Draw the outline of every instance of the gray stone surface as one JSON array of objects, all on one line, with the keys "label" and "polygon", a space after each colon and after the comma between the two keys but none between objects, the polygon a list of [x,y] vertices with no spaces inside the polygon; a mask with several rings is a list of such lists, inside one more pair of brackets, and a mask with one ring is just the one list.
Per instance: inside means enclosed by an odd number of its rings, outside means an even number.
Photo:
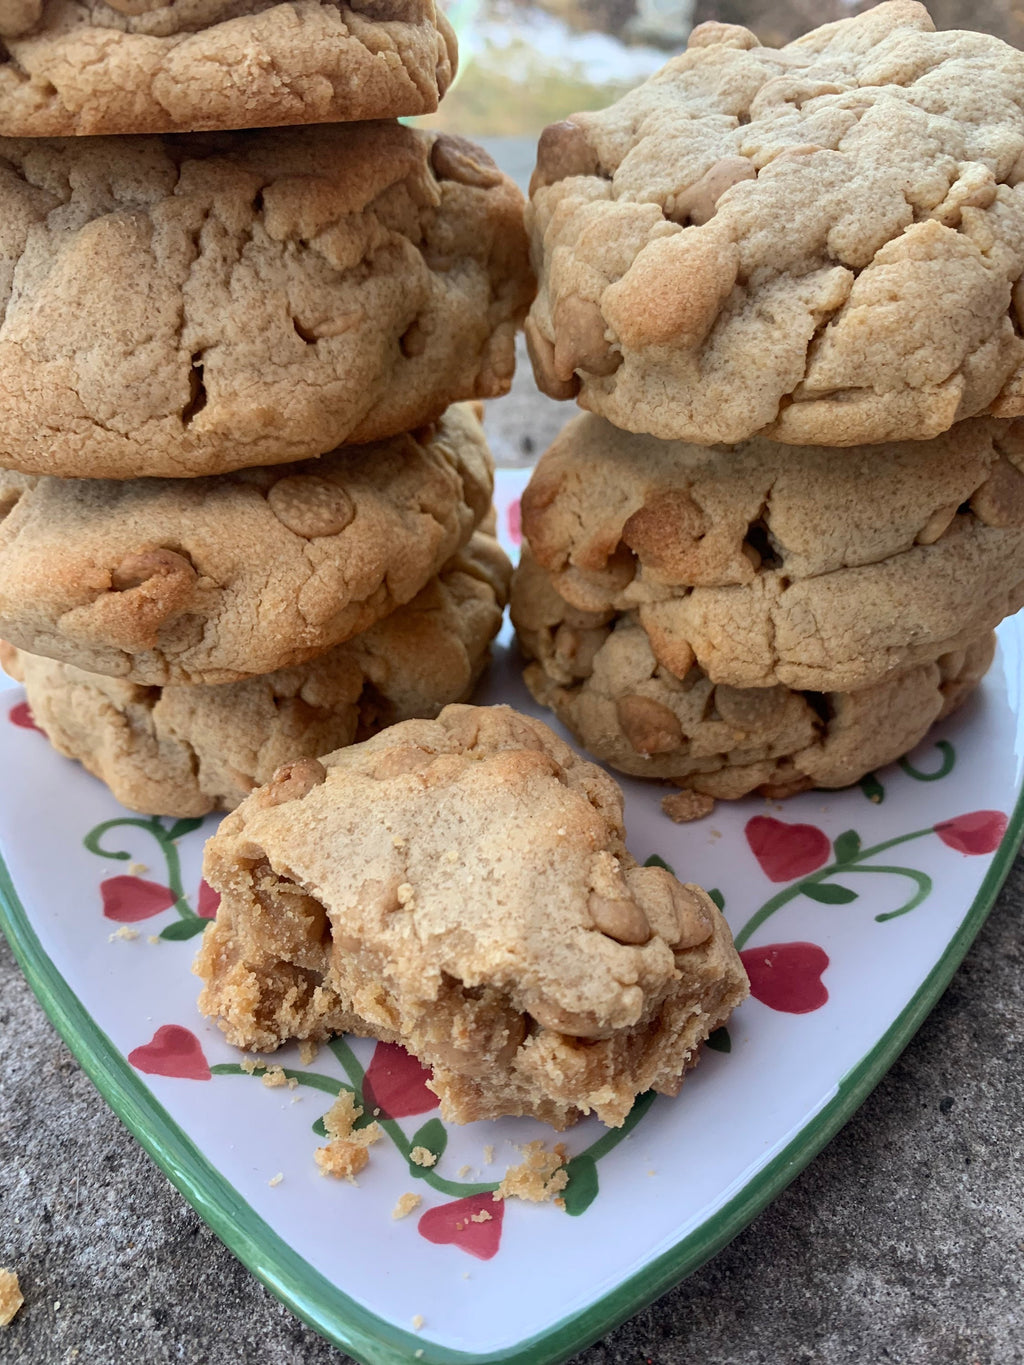
[{"label": "gray stone surface", "polygon": [[[719,1256],[651,1307],[577,1358],[577,1365],[782,1365],[1012,1365],[1023,1360],[1021,1305],[1024,1294],[1024,1093],[1021,914],[1024,904],[1024,862],[1020,862],[950,989],[895,1067],[849,1124],[788,1190]],[[27,1365],[167,1365],[181,1361],[217,1365],[329,1365],[345,1358],[281,1307],[214,1237],[112,1115],[51,1028],[0,939],[0,1264],[19,1269],[27,1305],[0,1340],[0,1359]]]}]

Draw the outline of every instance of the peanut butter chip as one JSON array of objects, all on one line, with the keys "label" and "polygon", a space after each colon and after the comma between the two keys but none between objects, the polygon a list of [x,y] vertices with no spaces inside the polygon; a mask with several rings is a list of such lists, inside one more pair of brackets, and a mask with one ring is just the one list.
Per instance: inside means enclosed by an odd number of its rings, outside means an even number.
[{"label": "peanut butter chip", "polygon": [[539,140],[536,168],[531,179],[530,194],[543,185],[549,185],[571,176],[595,174],[598,168],[597,156],[582,128],[569,119],[548,126],[543,131]]},{"label": "peanut butter chip", "polygon": [[275,806],[304,797],[314,787],[324,782],[326,778],[326,770],[316,758],[304,758],[282,766],[274,774],[270,784],[264,790],[265,804]]},{"label": "peanut butter chip", "polygon": [[635,695],[628,695],[618,700],[616,708],[620,725],[629,742],[637,752],[650,755],[670,752],[682,746],[683,738],[680,723],[674,713],[661,703],[646,697]]},{"label": "peanut butter chip", "polygon": [[612,375],[619,367],[623,358],[621,352],[613,352],[606,337],[607,324],[596,302],[572,294],[558,302],[555,321],[556,337],[554,357],[555,370],[561,380],[568,380],[577,367],[600,376]]},{"label": "peanut butter chip", "polygon": [[355,509],[349,496],[341,486],[316,475],[296,475],[280,479],[267,493],[267,502],[275,516],[287,529],[300,536],[310,538],[337,535],[349,525],[355,516]]},{"label": "peanut butter chip", "polygon": [[6,37],[16,37],[26,33],[33,28],[40,18],[42,10],[42,0],[0,0],[0,34]]},{"label": "peanut butter chip", "polygon": [[463,137],[441,134],[436,140],[431,151],[431,164],[438,179],[456,181],[472,187],[487,188],[499,184],[502,178],[499,168],[484,150]]},{"label": "peanut butter chip", "polygon": [[116,591],[127,591],[155,578],[176,578],[194,580],[197,575],[192,565],[184,556],[169,549],[160,548],[126,556],[111,575],[111,586]]},{"label": "peanut butter chip", "polygon": [[588,907],[596,928],[619,943],[630,945],[642,945],[651,939],[651,928],[645,914],[633,900],[612,900],[595,892],[589,895]]}]

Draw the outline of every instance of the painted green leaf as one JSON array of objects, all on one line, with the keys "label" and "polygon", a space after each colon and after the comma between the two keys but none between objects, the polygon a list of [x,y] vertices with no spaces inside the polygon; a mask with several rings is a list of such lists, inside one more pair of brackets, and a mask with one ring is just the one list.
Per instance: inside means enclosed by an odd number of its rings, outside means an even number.
[{"label": "painted green leaf", "polygon": [[175,821],[168,831],[168,836],[171,840],[175,840],[187,834],[200,827],[203,822],[202,818],[190,817],[192,818],[182,818]]},{"label": "painted green leaf", "polygon": [[203,932],[212,921],[196,916],[190,916],[187,918],[178,920],[166,926],[160,933],[159,937],[164,940],[175,941],[187,940]]},{"label": "painted green leaf", "polygon": [[885,798],[885,789],[874,773],[870,773],[861,779],[859,786],[865,797],[876,804],[881,804]]},{"label": "painted green leaf", "polygon": [[727,1053],[731,1053],[731,1038],[726,1026],[721,1026],[712,1032],[706,1040],[706,1046],[718,1052]]},{"label": "painted green leaf", "polygon": [[652,854],[645,860],[644,867],[659,867],[665,869],[675,877],[674,869],[664,860],[657,855]]},{"label": "painted green leaf", "polygon": [[717,888],[711,888],[707,894],[720,911],[724,911],[725,905],[724,897],[721,891]]},{"label": "painted green leaf", "polygon": [[837,837],[834,843],[834,855],[837,862],[841,864],[853,861],[861,851],[861,839],[855,830],[848,830]]},{"label": "painted green leaf", "polygon": [[845,887],[827,883],[811,883],[801,887],[803,894],[813,900],[823,904],[832,905],[846,904],[858,899],[857,893]]},{"label": "painted green leaf", "polygon": [[326,1139],[328,1135],[325,1125],[323,1115],[320,1118],[316,1119],[312,1125],[312,1131],[318,1136]]},{"label": "painted green leaf", "polygon": [[[432,1153],[437,1161],[444,1154],[448,1140],[447,1130],[439,1118],[433,1118],[421,1126],[410,1140],[410,1148],[423,1147]],[[421,1167],[414,1162],[410,1162],[410,1173],[415,1177],[422,1178],[428,1168]]]},{"label": "painted green leaf", "polygon": [[578,1216],[584,1212],[595,1199],[599,1191],[599,1180],[596,1162],[590,1154],[584,1153],[571,1159],[566,1168],[570,1178],[562,1193],[566,1213],[572,1216]]}]

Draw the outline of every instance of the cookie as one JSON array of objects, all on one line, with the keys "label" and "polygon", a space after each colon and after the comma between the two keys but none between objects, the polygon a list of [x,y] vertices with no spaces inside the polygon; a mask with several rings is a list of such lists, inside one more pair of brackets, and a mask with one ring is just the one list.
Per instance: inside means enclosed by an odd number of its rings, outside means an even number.
[{"label": "cookie", "polygon": [[414,599],[361,634],[303,665],[223,686],[144,687],[0,645],[0,656],[9,673],[23,683],[34,718],[60,752],[77,760],[108,785],[120,804],[147,814],[197,817],[215,809],[233,809],[286,761],[313,757],[362,739],[391,724],[412,717],[436,715],[446,704],[467,698],[487,660],[488,647],[500,626],[511,566],[494,538],[479,532]]},{"label": "cookie", "polygon": [[217,920],[205,937],[196,968],[205,983],[199,1004],[237,1046],[272,1049],[290,1037],[322,1039],[341,1029],[402,1044],[432,1070],[443,1116],[458,1122],[524,1113],[562,1128],[589,1111],[613,1126],[623,1123],[636,1095],[650,1089],[675,1095],[700,1043],[748,993],[746,979],[724,920],[701,888],[681,885],[665,868],[639,867],[623,845],[622,795],[610,777],[574,753],[543,724],[509,709],[450,706],[435,721],[409,721],[323,759],[285,767],[226,819],[207,847],[204,875],[222,895]]},{"label": "cookie", "polygon": [[[996,637],[989,631],[954,650],[855,692],[799,692],[780,685],[747,689],[715,684],[696,664],[679,677],[659,662],[635,613],[585,613],[571,607],[553,591],[544,574],[527,559],[514,577],[513,615],[524,652],[533,660],[524,676],[538,703],[550,708],[593,756],[630,775],[662,779],[707,798],[738,798],[754,791],[778,798],[811,788],[842,788],[912,750],[931,727],[964,701],[991,665]],[[688,808],[689,816],[707,813],[709,804]]]},{"label": "cookie", "polygon": [[581,611],[636,611],[661,663],[681,677],[695,660],[714,682],[744,688],[776,685],[825,692],[855,690],[960,648],[1024,604],[1024,422],[969,420],[930,442],[898,443],[849,450],[782,446],[759,437],[732,447],[711,448],[621,433],[599,418],[584,415],[568,425],[540,462],[521,501],[524,534],[559,595]]},{"label": "cookie", "polygon": [[0,204],[6,224],[0,249],[0,293],[5,311],[0,329],[0,466],[29,473],[77,477],[191,477],[318,456],[341,445],[381,439],[435,420],[452,401],[505,393],[514,367],[514,334],[532,294],[520,193],[482,150],[463,140],[381,122],[177,137],[0,141]]},{"label": "cookie", "polygon": [[435,426],[367,446],[342,449],[318,460],[190,480],[104,480],[34,479],[0,473],[0,546],[0,636],[21,649],[141,685],[225,683],[298,665],[358,634],[414,597],[491,511],[492,468],[481,426],[469,405],[454,406]]},{"label": "cookie", "polygon": [[936,32],[924,4],[892,0],[864,13],[821,28],[780,49],[763,48],[746,28],[713,22],[694,29],[687,50],[612,107],[550,126],[541,137],[528,217],[541,288],[526,327],[538,384],[553,397],[572,397],[621,428],[669,439],[732,444],[759,433],[779,442],[838,446],[933,438],[960,420],[986,412],[1007,418],[1024,414],[1024,81],[1024,54],[993,37],[971,32]]},{"label": "cookie", "polygon": [[192,0],[186,4],[146,0],[15,0],[0,7],[0,135],[9,137],[175,132],[378,119],[433,112],[453,77],[458,56],[454,32],[431,0],[378,4],[363,10],[327,0],[295,0],[287,5],[268,0]]}]

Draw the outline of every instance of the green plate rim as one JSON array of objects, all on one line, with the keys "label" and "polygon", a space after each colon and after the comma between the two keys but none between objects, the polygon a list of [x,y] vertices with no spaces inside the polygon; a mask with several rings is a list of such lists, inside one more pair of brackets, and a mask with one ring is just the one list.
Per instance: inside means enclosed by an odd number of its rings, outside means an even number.
[{"label": "green plate rim", "polygon": [[593,1343],[699,1267],[743,1230],[802,1170],[848,1120],[899,1056],[945,989],[991,909],[1024,839],[1024,793],[1021,789],[1005,834],[966,916],[917,992],[878,1042],[842,1079],[835,1093],[782,1150],[725,1205],[691,1233],[595,1303],[504,1351],[483,1355],[447,1349],[397,1327],[356,1303],[305,1261],[257,1215],[166,1112],[91,1017],[43,949],[29,921],[2,854],[0,858],[0,924],[27,979],[49,1019],[111,1108],[210,1228],[255,1276],[309,1326],[364,1365],[551,1365],[556,1365]]}]

